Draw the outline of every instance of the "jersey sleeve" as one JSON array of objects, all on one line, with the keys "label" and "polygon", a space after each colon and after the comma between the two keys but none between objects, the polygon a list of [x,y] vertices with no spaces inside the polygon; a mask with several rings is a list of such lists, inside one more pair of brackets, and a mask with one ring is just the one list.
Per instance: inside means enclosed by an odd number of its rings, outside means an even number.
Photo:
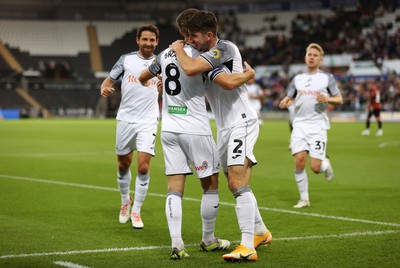
[{"label": "jersey sleeve", "polygon": [[115,81],[120,79],[124,74],[124,60],[126,55],[122,55],[119,59],[115,64],[111,70],[109,74],[109,77],[113,80]]},{"label": "jersey sleeve", "polygon": [[296,75],[292,80],[287,89],[287,94],[291,99],[292,97],[292,99],[296,97],[297,93],[296,86],[295,88],[295,83]]},{"label": "jersey sleeve", "polygon": [[220,41],[212,48],[208,51],[201,54],[200,56],[202,57],[211,65],[212,69],[216,68],[220,65],[233,59],[234,57],[235,50],[234,49],[230,47],[229,43]]},{"label": "jersey sleeve", "polygon": [[338,87],[337,83],[333,75],[331,74],[330,73],[328,80],[329,78],[328,83],[328,92],[329,92],[331,96],[337,96],[340,92],[339,88]]},{"label": "jersey sleeve", "polygon": [[214,69],[208,72],[207,75],[207,76],[210,81],[215,81],[213,80],[217,77],[216,76],[223,72],[225,71],[221,68],[217,68],[215,69]]},{"label": "jersey sleeve", "polygon": [[148,68],[149,72],[153,75],[156,76],[156,75],[161,73],[161,69],[160,58],[163,53],[159,53],[157,57],[156,57],[152,63]]}]

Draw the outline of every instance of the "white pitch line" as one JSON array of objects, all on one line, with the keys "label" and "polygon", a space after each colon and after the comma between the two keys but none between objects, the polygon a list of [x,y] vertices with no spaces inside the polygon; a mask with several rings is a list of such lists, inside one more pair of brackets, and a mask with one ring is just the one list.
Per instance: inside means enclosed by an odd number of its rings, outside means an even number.
[{"label": "white pitch line", "polygon": [[[100,249],[86,250],[79,250],[59,252],[52,252],[32,253],[26,254],[4,255],[0,256],[0,259],[20,258],[25,257],[39,257],[43,256],[64,255],[84,254],[99,253],[120,252],[127,251],[139,251],[159,249],[171,249],[170,245],[165,245],[163,246],[155,246],[139,247],[117,248]],[[340,238],[362,236],[380,235],[393,234],[400,233],[400,230],[389,230],[385,231],[377,231],[355,232],[351,233],[335,234],[314,236],[292,237],[285,237],[277,238],[275,236],[273,241],[303,240],[310,239],[319,239]],[[198,243],[194,244],[187,244],[186,247],[198,247]],[[232,241],[232,243],[238,243],[241,241]]]},{"label": "white pitch line", "polygon": [[90,267],[77,264],[70,262],[58,261],[54,261],[56,262],[52,262],[55,264],[63,267],[72,268],[90,268]]},{"label": "white pitch line", "polygon": [[[400,227],[399,223],[386,222],[374,221],[362,219],[343,217],[339,216],[335,216],[313,213],[302,212],[291,210],[263,207],[259,207],[258,206],[259,210],[263,210],[289,214],[321,218],[339,220],[344,221],[364,223],[369,224],[389,226]],[[35,182],[54,184],[85,188],[101,190],[114,191],[119,191],[118,189],[114,188],[105,187],[74,183],[55,181],[40,179],[24,177],[14,176],[4,174],[0,174],[0,178],[12,179],[19,180]],[[196,198],[184,197],[183,199],[188,201],[201,202],[201,200]],[[165,194],[148,193],[149,196],[165,197]],[[221,205],[232,206],[236,206],[236,203],[220,202]]]},{"label": "white pitch line", "polygon": [[400,141],[388,141],[390,142],[386,142],[380,143],[378,147],[380,148],[384,148],[390,146],[400,146]]},{"label": "white pitch line", "polygon": [[73,152],[53,153],[10,153],[0,154],[0,156],[5,157],[25,157],[30,158],[49,157],[55,157],[74,156],[92,156],[102,155],[115,154],[114,152],[106,151],[104,152]]}]

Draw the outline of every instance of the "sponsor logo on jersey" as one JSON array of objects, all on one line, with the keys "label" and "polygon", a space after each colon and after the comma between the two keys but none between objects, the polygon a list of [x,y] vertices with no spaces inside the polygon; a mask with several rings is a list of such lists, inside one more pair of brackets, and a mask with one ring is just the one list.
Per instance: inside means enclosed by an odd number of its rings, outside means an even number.
[{"label": "sponsor logo on jersey", "polygon": [[316,96],[318,95],[318,91],[308,90],[298,90],[297,93],[299,95],[307,95]]},{"label": "sponsor logo on jersey", "polygon": [[168,113],[171,114],[187,114],[187,107],[185,106],[175,106],[169,105],[168,108]]},{"label": "sponsor logo on jersey", "polygon": [[[128,78],[128,82],[131,83],[140,83],[138,77],[137,77],[133,75],[129,75]],[[155,86],[157,84],[157,80],[156,79],[152,79],[148,81],[150,87],[151,86]]]},{"label": "sponsor logo on jersey", "polygon": [[196,171],[202,171],[207,169],[208,167],[208,163],[207,161],[203,161],[202,165],[201,166],[197,166],[195,167]]}]

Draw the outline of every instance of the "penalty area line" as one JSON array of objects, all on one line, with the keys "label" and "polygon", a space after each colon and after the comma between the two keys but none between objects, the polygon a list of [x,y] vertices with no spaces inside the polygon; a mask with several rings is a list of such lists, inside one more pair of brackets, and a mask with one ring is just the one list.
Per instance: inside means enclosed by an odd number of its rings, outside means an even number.
[{"label": "penalty area line", "polygon": [[[139,251],[159,249],[170,249],[170,246],[165,245],[163,246],[155,246],[139,247],[117,248],[100,249],[88,250],[79,250],[59,252],[52,252],[32,253],[24,254],[4,255],[0,256],[0,259],[22,258],[25,257],[33,257],[67,255],[99,253],[119,252],[128,251]],[[319,239],[340,238],[351,237],[364,236],[393,234],[400,233],[400,230],[388,230],[386,231],[375,231],[357,232],[349,233],[324,235],[312,236],[288,237],[274,238],[273,242],[274,241],[302,240],[313,239]],[[198,247],[198,244],[189,244],[185,247]],[[87,266],[66,266],[64,267],[78,268]],[[232,241],[232,243],[238,243],[241,241]],[[64,264],[68,262],[66,262],[59,262]]]}]

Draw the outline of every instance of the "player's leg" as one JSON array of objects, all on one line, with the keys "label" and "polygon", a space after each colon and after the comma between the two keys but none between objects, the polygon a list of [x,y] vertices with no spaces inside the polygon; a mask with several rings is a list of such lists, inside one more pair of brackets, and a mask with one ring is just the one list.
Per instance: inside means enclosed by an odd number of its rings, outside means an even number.
[{"label": "player's leg", "polygon": [[307,134],[302,128],[295,127],[292,132],[291,137],[291,152],[294,157],[295,167],[294,175],[300,196],[300,199],[294,207],[295,208],[301,208],[310,206],[309,198],[308,185],[308,177],[305,169],[308,151],[309,151],[309,145],[307,142]]},{"label": "player's leg", "polygon": [[294,174],[296,182],[300,196],[300,200],[297,203],[297,204],[292,207],[297,208],[301,208],[310,206],[308,187],[308,177],[305,168],[308,152],[306,151],[300,151],[294,155],[295,166],[295,170]]},{"label": "player's leg", "polygon": [[216,220],[218,213],[219,206],[218,185],[218,180],[219,166],[218,155],[216,145],[212,135],[197,135],[179,134],[181,147],[188,159],[192,164],[203,191],[201,202],[200,212],[202,221],[202,240],[200,244],[200,249],[204,251],[222,250],[228,248],[231,243],[227,240],[216,238],[214,233]]},{"label": "player's leg", "polygon": [[152,155],[144,152],[138,152],[138,166],[136,179],[135,184],[135,192],[133,204],[131,214],[131,218],[132,226],[137,229],[143,228],[144,226],[140,213],[141,213],[141,208],[147,195],[148,190],[150,181],[150,174],[149,170],[151,158],[153,157]]},{"label": "player's leg", "polygon": [[132,202],[132,198],[130,196],[130,190],[131,176],[130,167],[132,159],[132,151],[126,155],[117,155],[118,161],[117,178],[118,186],[121,196],[121,206],[119,218],[120,223],[125,223],[129,220],[130,210]]},{"label": "player's leg", "polygon": [[218,184],[218,173],[216,173],[211,176],[201,179],[201,185],[203,192],[201,203],[202,232],[202,240],[200,244],[200,249],[204,251],[224,250],[230,247],[230,243],[228,240],[217,238],[215,236],[215,226],[216,220],[218,213],[219,207]]},{"label": "player's leg", "polygon": [[148,191],[150,180],[150,163],[151,159],[155,154],[155,148],[157,128],[157,123],[153,124],[136,124],[138,133],[135,140],[135,147],[138,152],[137,167],[137,174],[135,182],[135,193],[133,205],[131,215],[131,221],[134,228],[140,229],[144,227],[141,217],[141,208],[146,197]]},{"label": "player's leg", "polygon": [[201,202],[201,207],[202,229],[202,244],[208,245],[214,242],[215,238],[214,229],[215,231],[215,225],[219,207],[218,184],[218,173],[211,175],[205,178],[200,179],[201,186],[203,191]]},{"label": "player's leg", "polygon": [[184,192],[185,180],[185,175],[173,175],[168,177],[168,192],[166,200],[165,210],[171,241],[172,252],[170,256],[171,259],[180,259],[189,256],[185,250],[184,243],[182,237],[182,200]]},{"label": "player's leg", "polygon": [[270,244],[272,241],[272,235],[271,233],[267,228],[265,224],[259,211],[257,201],[254,195],[253,195],[256,208],[255,220],[254,235],[254,248],[258,248],[260,246]]},{"label": "player's leg", "polygon": [[328,182],[332,181],[334,174],[332,166],[330,160],[326,155],[327,145],[327,130],[322,130],[318,133],[313,133],[308,135],[307,140],[310,145],[309,153],[310,157],[310,167],[313,172],[317,174],[320,173],[324,173],[325,177]]},{"label": "player's leg", "polygon": [[129,193],[130,193],[131,173],[130,168],[132,160],[132,153],[131,140],[134,139],[134,131],[132,130],[130,125],[122,121],[118,121],[116,131],[116,152],[118,161],[117,174],[117,181],[121,196],[121,206],[119,218],[120,223],[126,223],[129,219],[132,200]]},{"label": "player's leg", "polygon": [[171,239],[172,252],[170,256],[171,259],[181,259],[189,256],[184,246],[181,230],[182,222],[182,199],[184,192],[186,174],[192,174],[187,158],[180,144],[180,135],[169,132],[161,132],[161,138],[164,155],[165,169],[165,173],[168,177],[168,190],[165,207],[165,211],[169,230]]},{"label": "player's leg", "polygon": [[241,233],[241,242],[233,251],[228,254],[223,255],[224,260],[229,261],[255,261],[258,259],[256,251],[254,247],[254,233],[256,209],[256,205],[254,201],[254,196],[249,186],[249,178],[245,176],[247,167],[241,166],[228,166],[228,186],[236,200],[236,206],[235,208],[239,226]]},{"label": "player's leg", "polygon": [[369,110],[367,115],[366,122],[366,126],[365,130],[363,130],[361,134],[364,136],[366,136],[370,135],[370,119],[373,113],[373,112]]},{"label": "player's leg", "polygon": [[383,135],[382,124],[381,118],[380,115],[380,111],[382,110],[378,109],[374,109],[374,113],[378,126],[378,132],[377,130],[376,136],[381,136]]}]

